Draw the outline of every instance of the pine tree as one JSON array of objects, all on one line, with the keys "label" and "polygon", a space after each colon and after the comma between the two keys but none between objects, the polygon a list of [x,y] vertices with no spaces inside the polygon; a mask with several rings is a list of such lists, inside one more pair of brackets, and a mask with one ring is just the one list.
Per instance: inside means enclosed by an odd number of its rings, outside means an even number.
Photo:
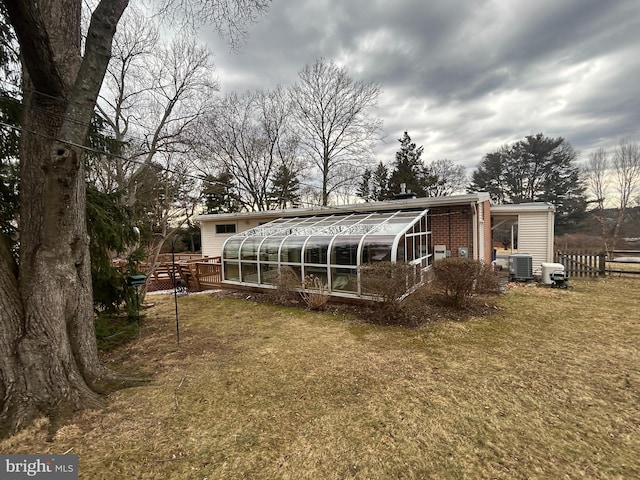
[{"label": "pine tree", "polygon": [[370,169],[366,168],[363,173],[361,181],[357,188],[356,195],[361,198],[366,202],[371,201],[371,187],[372,173]]},{"label": "pine tree", "polygon": [[389,186],[389,172],[387,167],[381,161],[373,172],[368,168],[364,171],[361,182],[358,187],[357,196],[358,196],[366,201],[364,202],[381,201],[393,199],[393,195],[390,191]]},{"label": "pine tree", "polygon": [[375,201],[381,201],[394,198],[389,186],[389,171],[386,165],[380,162],[373,174],[370,197]]},{"label": "pine tree", "polygon": [[553,138],[540,134],[530,135],[510,146],[504,147],[495,152],[485,155],[484,159],[473,174],[472,183],[469,187],[468,191],[486,191],[490,193],[493,200],[506,203],[547,202],[556,205],[556,232],[562,232],[573,226],[583,218],[586,209],[585,186],[579,175],[579,168],[576,164],[577,153],[563,137]]},{"label": "pine tree", "polygon": [[300,203],[300,183],[296,176],[287,165],[281,164],[275,173],[272,179],[272,187],[269,192],[270,204],[276,208],[280,209],[287,208],[294,208]]},{"label": "pine tree", "polygon": [[424,165],[421,158],[424,149],[423,146],[417,147],[415,143],[411,141],[409,134],[405,131],[403,137],[397,140],[400,142],[400,149],[396,153],[393,165],[393,170],[390,177],[388,186],[390,194],[400,193],[402,184],[405,184],[406,191],[415,193],[419,197],[423,197],[427,196],[426,189],[433,181],[432,177]]},{"label": "pine tree", "polygon": [[235,183],[233,177],[228,171],[225,170],[216,176],[208,176],[205,181],[205,185],[203,189],[207,213],[227,213],[238,212],[240,208],[239,196],[235,190]]}]

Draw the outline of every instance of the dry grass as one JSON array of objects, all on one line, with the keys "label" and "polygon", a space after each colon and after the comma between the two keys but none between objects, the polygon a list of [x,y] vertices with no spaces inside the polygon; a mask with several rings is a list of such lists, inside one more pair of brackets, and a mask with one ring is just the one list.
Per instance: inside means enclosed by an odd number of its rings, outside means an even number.
[{"label": "dry grass", "polygon": [[81,413],[48,444],[45,421],[0,445],[2,453],[64,452],[70,449],[80,457],[80,479],[261,479],[590,478],[640,478],[640,308],[638,279],[619,278],[594,281],[572,281],[569,291],[534,287],[514,287],[500,300],[501,309],[493,317],[462,322],[443,322],[421,330],[366,325],[338,316],[202,295],[180,298],[181,345],[176,347],[172,297],[161,299],[149,312],[138,342],[110,354],[108,359],[115,369],[153,374],[153,384],[115,393],[105,411]]}]

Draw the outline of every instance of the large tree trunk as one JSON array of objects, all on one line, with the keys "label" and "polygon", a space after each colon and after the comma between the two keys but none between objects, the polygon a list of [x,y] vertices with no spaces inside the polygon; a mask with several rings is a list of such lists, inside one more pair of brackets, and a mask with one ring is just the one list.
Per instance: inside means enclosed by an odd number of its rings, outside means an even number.
[{"label": "large tree trunk", "polygon": [[6,245],[0,245],[0,323],[2,330],[0,338],[0,436],[11,434],[38,415],[46,415],[53,419],[53,425],[75,410],[99,405],[100,395],[120,383],[99,361],[94,330],[89,252],[85,216],[85,177],[81,149],[106,67],[115,26],[128,0],[103,0],[94,12],[83,59],[80,50],[80,0],[59,0],[7,2],[10,18],[18,36],[24,68],[24,108],[20,156],[21,171],[20,249],[18,266],[14,261]]}]

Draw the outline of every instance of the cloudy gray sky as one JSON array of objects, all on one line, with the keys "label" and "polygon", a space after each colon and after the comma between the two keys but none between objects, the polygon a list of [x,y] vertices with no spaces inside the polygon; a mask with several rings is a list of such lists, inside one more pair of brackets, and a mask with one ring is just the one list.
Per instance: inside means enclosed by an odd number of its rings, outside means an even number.
[{"label": "cloudy gray sky", "polygon": [[378,82],[383,90],[376,114],[383,120],[385,140],[377,148],[378,160],[392,160],[404,129],[424,150],[423,159],[428,162],[445,158],[473,169],[488,152],[538,132],[567,139],[581,154],[582,160],[596,147],[614,148],[621,138],[640,142],[640,0],[274,0],[268,13],[249,29],[249,37],[238,53],[231,53],[227,45],[212,34],[205,37],[213,50],[222,93],[292,85],[303,67],[321,56],[348,68],[352,79]]}]

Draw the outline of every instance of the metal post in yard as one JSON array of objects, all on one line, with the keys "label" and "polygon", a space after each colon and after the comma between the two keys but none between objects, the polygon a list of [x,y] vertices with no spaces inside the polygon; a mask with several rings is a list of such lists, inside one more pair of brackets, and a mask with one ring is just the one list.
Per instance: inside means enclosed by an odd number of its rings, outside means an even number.
[{"label": "metal post in yard", "polygon": [[177,284],[176,279],[175,256],[175,247],[178,236],[179,235],[175,234],[171,242],[172,264],[172,270],[174,297],[175,310],[176,328],[176,338],[177,344],[178,346],[180,341],[179,324],[179,318],[177,296]]}]

